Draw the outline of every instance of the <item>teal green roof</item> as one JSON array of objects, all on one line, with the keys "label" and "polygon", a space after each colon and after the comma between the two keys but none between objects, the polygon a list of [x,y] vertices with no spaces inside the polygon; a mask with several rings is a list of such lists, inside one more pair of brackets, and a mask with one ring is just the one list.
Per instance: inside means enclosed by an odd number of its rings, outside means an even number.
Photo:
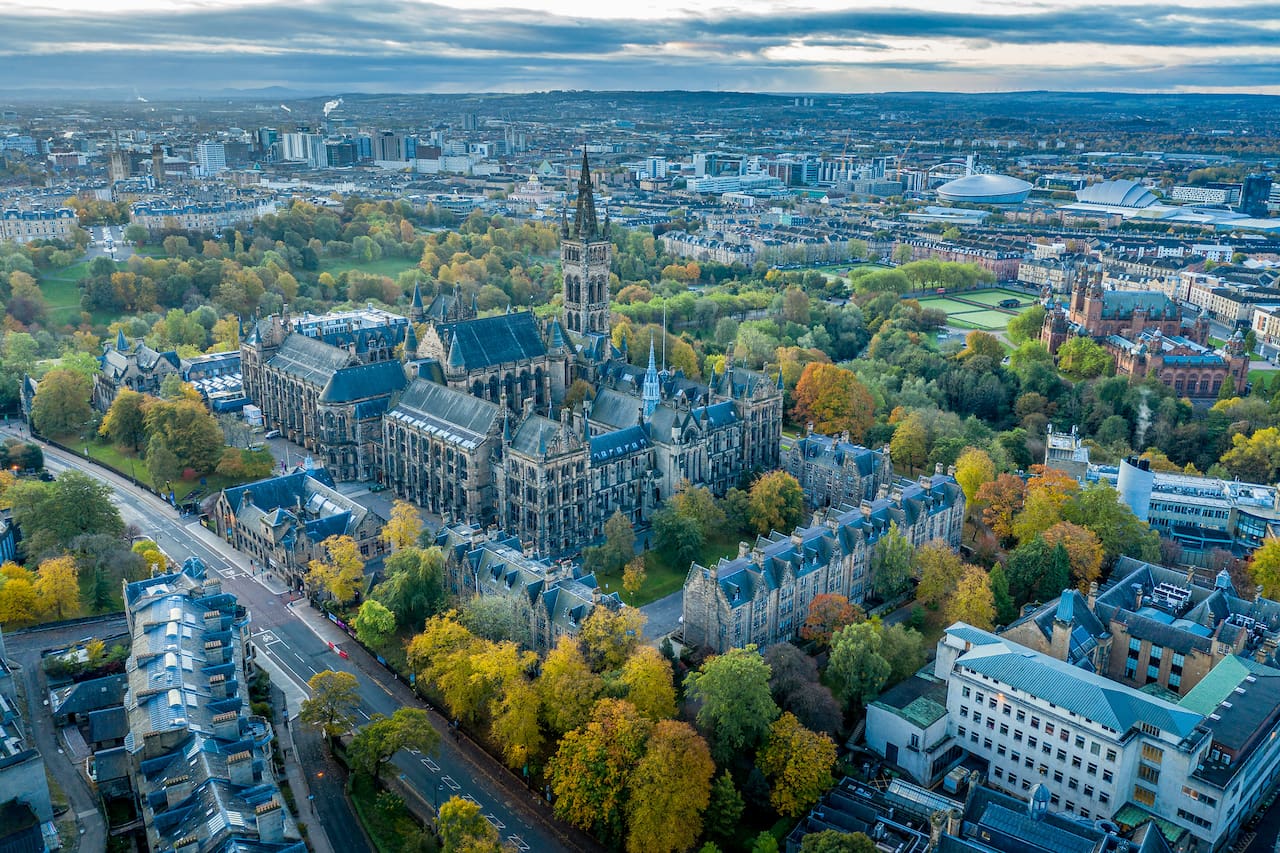
[{"label": "teal green roof", "polygon": [[1274,674],[1275,670],[1242,657],[1233,655],[1223,659],[1182,698],[1178,705],[1186,709],[1206,716],[1214,712],[1222,702],[1228,698],[1239,684],[1249,676],[1262,672]]}]

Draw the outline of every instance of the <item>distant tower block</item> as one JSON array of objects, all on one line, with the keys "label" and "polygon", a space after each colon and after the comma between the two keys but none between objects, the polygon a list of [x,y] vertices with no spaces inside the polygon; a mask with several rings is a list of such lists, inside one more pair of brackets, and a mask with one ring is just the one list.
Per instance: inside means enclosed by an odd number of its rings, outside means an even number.
[{"label": "distant tower block", "polygon": [[164,182],[165,178],[164,153],[163,147],[158,143],[152,145],[152,174],[154,183],[158,186]]},{"label": "distant tower block", "polygon": [[115,149],[110,152],[108,166],[108,176],[111,183],[123,181],[130,177],[130,161],[121,150]]}]

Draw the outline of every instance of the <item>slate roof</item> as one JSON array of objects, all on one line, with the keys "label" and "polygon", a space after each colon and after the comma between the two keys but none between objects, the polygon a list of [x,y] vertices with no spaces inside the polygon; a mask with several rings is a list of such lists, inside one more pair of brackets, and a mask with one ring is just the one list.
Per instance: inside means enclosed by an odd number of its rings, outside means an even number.
[{"label": "slate roof", "polygon": [[560,423],[539,415],[532,415],[518,424],[513,433],[510,445],[513,451],[529,456],[539,456],[545,453],[560,429]]},{"label": "slate roof", "polygon": [[0,853],[45,853],[46,848],[44,842],[39,821],[31,806],[24,801],[14,799],[0,804]]},{"label": "slate roof", "polygon": [[601,387],[592,401],[590,416],[590,421],[597,421],[618,429],[637,424],[639,419],[641,404],[640,398],[606,387]]},{"label": "slate roof", "polygon": [[460,359],[462,365],[467,371],[546,356],[546,348],[533,312],[522,311],[451,323],[441,323],[436,327],[441,336],[449,336],[450,364],[456,359]]},{"label": "slate roof", "polygon": [[302,334],[289,334],[280,346],[277,352],[268,362],[271,367],[296,377],[309,384],[322,388],[328,384],[334,373],[354,363],[356,359],[351,353]]},{"label": "slate roof", "polygon": [[90,743],[97,744],[124,737],[128,731],[128,722],[123,705],[90,712],[89,716],[88,739]]},{"label": "slate roof", "polygon": [[1164,293],[1157,291],[1104,291],[1103,296],[1102,317],[1106,319],[1129,318],[1139,309],[1146,310],[1148,319],[1180,319],[1181,313],[1177,304]]},{"label": "slate roof", "polygon": [[642,452],[650,447],[649,437],[644,426],[636,425],[590,438],[590,456],[593,464],[599,464],[634,453]]},{"label": "slate roof", "polygon": [[341,403],[389,395],[404,388],[407,382],[402,365],[399,361],[391,360],[351,366],[335,371],[318,397],[320,403]]},{"label": "slate roof", "polygon": [[841,468],[848,464],[853,465],[862,477],[868,477],[884,465],[883,454],[862,446],[820,433],[811,433],[799,439],[794,445],[806,462],[832,468]]},{"label": "slate roof", "polygon": [[1203,721],[1203,716],[1040,653],[961,623],[947,629],[948,634],[963,634],[963,638],[972,644],[972,648],[957,659],[956,666],[963,667],[1070,711],[1119,733],[1125,733],[1141,721],[1184,738],[1190,736]]},{"label": "slate roof", "polygon": [[441,437],[446,440],[471,447],[478,446],[491,431],[502,413],[498,405],[423,379],[415,379],[408,387],[396,406],[389,413],[387,417]]},{"label": "slate roof", "polygon": [[74,713],[83,714],[120,704],[123,700],[127,682],[125,674],[116,674],[88,680],[53,691],[53,713],[60,716]]}]

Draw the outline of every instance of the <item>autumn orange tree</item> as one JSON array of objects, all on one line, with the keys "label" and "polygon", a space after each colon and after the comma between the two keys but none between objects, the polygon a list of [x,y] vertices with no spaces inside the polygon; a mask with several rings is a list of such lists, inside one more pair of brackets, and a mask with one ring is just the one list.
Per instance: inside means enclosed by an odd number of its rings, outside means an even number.
[{"label": "autumn orange tree", "polygon": [[982,516],[984,522],[1003,546],[1011,544],[1015,538],[1014,525],[1016,518],[1023,508],[1026,492],[1026,483],[1019,477],[1012,474],[1000,474],[995,480],[982,484],[976,493],[977,501],[983,505]]},{"label": "autumn orange tree", "polygon": [[688,723],[672,720],[664,720],[655,724],[649,735],[646,751],[632,773],[627,808],[627,853],[673,853],[689,849],[701,834],[703,813],[708,805],[715,766],[705,741]]},{"label": "autumn orange tree", "polygon": [[874,397],[852,372],[827,363],[813,362],[805,366],[796,387],[794,398],[793,416],[798,423],[813,423],[815,431],[825,434],[839,434],[847,431],[851,441],[859,442],[869,427],[874,423],[875,405]]},{"label": "autumn orange tree", "polygon": [[1091,583],[1099,580],[1104,554],[1104,549],[1098,536],[1088,529],[1067,521],[1060,521],[1043,532],[1043,539],[1050,546],[1062,544],[1069,558],[1072,582],[1083,592],[1087,591]]},{"label": "autumn orange tree", "polygon": [[849,602],[845,596],[835,593],[826,593],[815,596],[810,605],[808,614],[800,630],[802,638],[813,641],[824,647],[829,645],[832,634],[847,625],[862,621],[866,617],[861,608]]}]

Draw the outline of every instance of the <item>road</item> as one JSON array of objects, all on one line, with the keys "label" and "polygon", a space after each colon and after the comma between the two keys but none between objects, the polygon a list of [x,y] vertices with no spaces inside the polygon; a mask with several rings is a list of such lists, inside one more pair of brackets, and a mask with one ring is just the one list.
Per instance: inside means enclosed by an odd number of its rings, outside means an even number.
[{"label": "road", "polygon": [[[80,470],[108,484],[124,520],[158,543],[169,557],[180,562],[193,555],[223,578],[224,591],[234,593],[251,612],[252,640],[258,663],[268,670],[284,692],[290,717],[296,716],[301,700],[307,695],[306,680],[325,669],[349,671],[358,677],[361,692],[360,723],[366,722],[375,714],[391,715],[397,708],[421,703],[414,694],[336,628],[317,616],[304,602],[291,603],[284,587],[269,576],[250,576],[245,558],[192,519],[180,519],[168,504],[111,473],[45,445],[46,463],[53,472],[69,469]],[[400,753],[395,761],[407,785],[428,803],[454,795],[475,800],[502,837],[518,850],[595,850],[590,840],[551,820],[545,806],[493,759],[465,741],[447,735],[447,720],[433,711],[432,720],[443,739],[437,754],[429,756]],[[338,643],[350,656],[344,659],[329,646]]]},{"label": "road", "polygon": [[[54,629],[38,629],[5,635],[7,657],[22,668],[20,675],[29,710],[27,718],[35,747],[44,759],[45,766],[66,795],[71,811],[81,827],[79,850],[85,853],[95,853],[106,849],[107,831],[105,820],[99,808],[98,799],[79,770],[68,761],[58,740],[52,717],[46,704],[47,696],[40,677],[41,651],[47,648],[64,646],[82,639],[87,632],[83,625],[75,625]],[[95,624],[95,628],[104,636],[128,631],[124,617],[120,616],[107,622]]]}]

